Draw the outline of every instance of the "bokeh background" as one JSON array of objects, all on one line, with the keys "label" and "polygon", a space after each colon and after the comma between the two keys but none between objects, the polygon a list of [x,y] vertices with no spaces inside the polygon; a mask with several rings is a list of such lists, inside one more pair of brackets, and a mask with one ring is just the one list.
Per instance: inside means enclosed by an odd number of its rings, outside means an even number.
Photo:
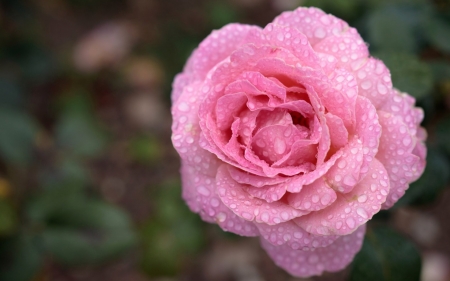
[{"label": "bokeh background", "polygon": [[450,1],[446,0],[223,0],[0,0],[0,280],[13,281],[75,280],[184,281],[299,281],[275,266],[260,247],[257,239],[237,237],[203,221],[190,212],[180,197],[179,160],[170,140],[170,90],[174,75],[181,71],[187,57],[206,35],[231,21],[264,26],[282,11],[313,5],[344,19],[357,28],[375,56],[384,60],[391,70],[394,86],[414,96],[426,114],[424,125],[429,133],[428,165],[422,178],[415,182],[393,209],[379,213],[370,223],[363,249],[352,265],[341,272],[305,280],[450,281],[450,98]]}]

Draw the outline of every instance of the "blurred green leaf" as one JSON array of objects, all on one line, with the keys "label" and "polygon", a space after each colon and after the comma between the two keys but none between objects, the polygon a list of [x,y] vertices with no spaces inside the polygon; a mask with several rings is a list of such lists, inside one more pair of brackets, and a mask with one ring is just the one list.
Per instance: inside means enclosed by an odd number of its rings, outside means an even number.
[{"label": "blurred green leaf", "polygon": [[209,11],[206,13],[213,28],[219,28],[229,23],[235,22],[239,21],[238,20],[237,10],[230,6],[229,2],[225,1],[210,1],[208,9]]},{"label": "blurred green leaf", "polygon": [[352,17],[356,16],[362,3],[362,0],[307,0],[302,3],[302,6],[311,7],[315,7],[319,8],[340,18],[344,18],[347,20]]},{"label": "blurred green leaf", "polygon": [[32,236],[22,235],[9,239],[0,241],[0,280],[5,281],[27,281],[32,280],[39,270],[43,262],[43,258],[39,250],[37,242]]},{"label": "blurred green leaf", "polygon": [[20,63],[21,69],[25,78],[29,81],[40,83],[44,82],[51,78],[56,72],[56,67],[53,61],[51,54],[40,47],[32,45],[28,52],[20,59]]},{"label": "blurred green leaf", "polygon": [[450,116],[448,116],[443,119],[439,121],[436,127],[436,138],[438,142],[444,149],[449,155],[450,153]]},{"label": "blurred green leaf", "polygon": [[38,182],[41,187],[46,188],[58,188],[62,186],[77,186],[81,188],[88,185],[91,180],[88,168],[84,162],[77,159],[65,155],[56,161],[55,165],[49,167],[45,166],[40,169],[40,173],[38,178]]},{"label": "blurred green leaf", "polygon": [[408,205],[417,205],[431,203],[436,199],[439,194],[447,185],[450,179],[450,164],[445,156],[443,156],[442,152],[432,148],[428,148],[427,161],[427,165],[423,174],[416,182],[412,183],[402,198],[396,203],[396,207]]},{"label": "blurred green leaf", "polygon": [[377,50],[385,51],[408,52],[414,52],[418,50],[418,46],[417,37],[415,33],[415,26],[419,17],[418,11],[410,10],[404,10],[400,8],[389,6],[374,10],[368,15],[367,19],[368,37],[371,49],[373,47]]},{"label": "blurred green leaf", "polygon": [[4,107],[0,107],[0,127],[3,131],[0,135],[0,154],[7,162],[11,162],[13,164],[24,165],[28,164],[31,159],[34,141],[37,130],[37,126],[32,117],[23,112]]},{"label": "blurred green leaf", "polygon": [[390,70],[394,87],[413,96],[418,99],[424,98],[431,92],[433,85],[433,76],[431,70],[427,64],[421,61],[415,56],[410,54],[398,52],[380,52],[373,55],[382,60]]},{"label": "blurred green leaf", "polygon": [[435,16],[431,18],[425,22],[424,27],[424,34],[433,46],[440,50],[444,52],[450,53],[450,23],[449,23]]},{"label": "blurred green leaf", "polygon": [[186,262],[190,255],[199,252],[204,244],[204,236],[202,228],[202,223],[196,214],[193,214],[187,207],[180,197],[181,192],[179,182],[174,181],[165,183],[155,195],[155,201],[157,204],[155,210],[155,216],[143,228],[141,234],[141,240],[143,244],[143,252],[142,265],[145,271],[152,276],[170,275],[171,276],[176,275],[182,264]]},{"label": "blurred green leaf", "polygon": [[17,216],[14,210],[10,204],[3,199],[0,198],[0,237],[12,234],[13,232],[16,228],[18,222],[17,220]]},{"label": "blurred green leaf", "polygon": [[58,226],[49,226],[42,234],[45,248],[58,262],[70,266],[96,263],[104,261],[118,256],[135,244],[136,238],[131,226],[129,219],[124,212],[113,206],[100,202],[89,200],[64,218],[64,224],[60,222]]},{"label": "blurred green leaf", "polygon": [[139,162],[144,163],[155,163],[161,160],[162,154],[163,145],[155,138],[142,136],[132,139],[129,145],[129,152],[131,157]]},{"label": "blurred green leaf", "polygon": [[436,61],[432,61],[428,62],[429,66],[433,73],[434,79],[437,81],[450,81],[450,63],[449,63],[445,61],[438,60]]},{"label": "blurred green leaf", "polygon": [[419,281],[421,272],[421,258],[419,253],[415,246],[408,240],[389,228],[385,227],[378,227],[367,232],[362,249],[356,256],[354,260],[349,281]]},{"label": "blurred green leaf", "polygon": [[11,77],[9,77],[5,75],[1,75],[0,78],[0,105],[4,106],[13,107],[17,107],[21,105],[22,105],[23,99],[22,94],[22,90],[17,82]]},{"label": "blurred green leaf", "polygon": [[64,149],[71,154],[83,157],[94,157],[103,152],[107,144],[106,136],[102,130],[94,120],[88,116],[82,114],[68,113],[62,116],[58,122],[56,129],[56,135],[57,143]]}]

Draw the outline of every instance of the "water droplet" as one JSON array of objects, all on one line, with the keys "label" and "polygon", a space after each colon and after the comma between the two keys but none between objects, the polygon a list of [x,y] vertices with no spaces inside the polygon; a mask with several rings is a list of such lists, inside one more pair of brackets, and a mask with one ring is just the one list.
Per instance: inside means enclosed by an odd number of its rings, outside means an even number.
[{"label": "water droplet", "polygon": [[342,169],[345,168],[346,164],[347,164],[345,160],[344,161],[343,159],[339,161],[338,166],[341,170]]},{"label": "water droplet", "polygon": [[216,207],[218,207],[220,205],[220,201],[216,198],[212,198],[210,202],[211,204],[211,206]]},{"label": "water droplet", "polygon": [[317,195],[313,195],[312,197],[312,201],[313,203],[317,203],[319,200],[319,196]]},{"label": "water droplet", "polygon": [[225,221],[227,217],[225,213],[221,212],[219,213],[218,213],[216,217],[219,222],[223,222]]},{"label": "water droplet", "polygon": [[326,205],[331,201],[331,197],[328,193],[326,194],[322,197],[320,201],[321,201],[322,205]]},{"label": "water droplet", "polygon": [[185,112],[189,111],[190,108],[188,104],[184,102],[183,102],[178,105],[178,109],[183,112]]},{"label": "water droplet", "polygon": [[361,83],[361,87],[365,90],[369,89],[372,85],[372,82],[368,80],[365,81]]},{"label": "water droplet", "polygon": [[368,217],[368,215],[366,211],[362,208],[358,208],[356,211],[358,215],[365,219],[369,218]]},{"label": "water droplet", "polygon": [[284,142],[285,141],[279,138],[277,138],[275,139],[274,148],[276,153],[279,154],[283,154],[285,152],[286,148],[286,143]]},{"label": "water droplet", "polygon": [[355,226],[355,222],[353,218],[350,217],[346,219],[346,223],[349,228],[353,229]]},{"label": "water droplet", "polygon": [[198,186],[197,189],[197,191],[201,194],[205,196],[209,196],[210,194],[210,192],[206,187],[202,186]]},{"label": "water droplet", "polygon": [[247,212],[243,212],[241,215],[244,219],[249,220],[250,220],[254,217],[249,213]]},{"label": "water droplet", "polygon": [[367,201],[367,196],[364,194],[358,197],[358,202],[363,203]]},{"label": "water droplet", "polygon": [[269,214],[265,212],[265,214],[264,212],[261,216],[262,221],[267,222],[269,221]]}]

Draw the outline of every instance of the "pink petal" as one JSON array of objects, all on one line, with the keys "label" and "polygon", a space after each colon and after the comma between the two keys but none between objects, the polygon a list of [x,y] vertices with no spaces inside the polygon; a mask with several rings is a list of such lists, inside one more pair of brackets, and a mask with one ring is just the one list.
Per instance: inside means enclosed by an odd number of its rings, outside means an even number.
[{"label": "pink petal", "polygon": [[360,61],[369,57],[369,52],[367,47],[363,40],[357,32],[347,32],[337,35],[332,35],[325,38],[313,47],[316,52],[332,55],[337,59],[336,67],[345,68],[349,71],[352,71],[352,66]]},{"label": "pink petal", "polygon": [[312,183],[322,176],[327,173],[330,168],[335,164],[337,160],[341,157],[343,152],[340,150],[334,154],[331,158],[321,165],[316,167],[316,169],[303,175],[300,175],[290,178],[287,189],[288,192],[296,193],[300,191],[304,185],[307,185]]},{"label": "pink petal", "polygon": [[190,80],[189,84],[195,81],[202,80],[206,77],[206,75],[213,67],[226,58],[234,51],[242,45],[246,43],[245,39],[249,33],[260,29],[259,27],[240,24],[229,24],[219,29],[214,31],[205,39],[201,42],[199,46],[192,54],[187,62],[183,72],[190,76]]},{"label": "pink petal", "polygon": [[385,201],[389,190],[389,180],[387,172],[382,164],[375,158],[372,162],[369,173],[355,186],[351,192],[344,194],[338,194],[336,201],[331,205],[324,209],[295,219],[294,222],[307,231],[316,235],[346,235],[351,233],[359,226],[367,222],[375,214],[380,210],[381,206]]},{"label": "pink petal", "polygon": [[272,46],[270,47],[275,50],[279,48],[282,48],[287,50],[297,57],[302,65],[315,68],[319,66],[320,60],[308,42],[308,38],[296,28],[270,23],[261,31],[257,30],[252,31],[247,39],[251,42],[259,46],[264,45]]},{"label": "pink petal", "polygon": [[291,221],[287,221],[276,225],[270,225],[262,223],[255,223],[261,234],[262,239],[264,239],[268,242],[276,246],[279,246],[285,244],[290,246],[294,250],[308,250],[321,247],[325,247],[331,244],[341,236],[319,236],[313,235],[307,232],[301,228]]},{"label": "pink petal", "polygon": [[405,191],[409,186],[409,183],[417,179],[423,171],[422,169],[423,165],[419,165],[420,157],[412,153],[416,145],[417,139],[411,133],[407,125],[402,122],[402,117],[393,115],[389,113],[379,111],[379,119],[383,132],[380,139],[379,151],[376,157],[386,168],[389,172],[389,176],[391,188],[386,201],[383,205],[383,208],[390,208],[398,199],[404,195]]},{"label": "pink petal", "polygon": [[355,66],[354,69],[355,76],[357,80],[358,85],[358,89],[359,95],[363,96],[369,99],[375,107],[375,108],[379,109],[387,100],[392,93],[392,83],[390,73],[389,71],[382,61],[374,58],[369,58],[359,66]]},{"label": "pink petal", "polygon": [[246,95],[242,93],[237,93],[233,94],[229,94],[225,95],[218,99],[216,106],[216,120],[218,129],[225,130],[229,129],[234,120],[239,114],[242,110],[244,106],[247,101]]},{"label": "pink petal", "polygon": [[[293,125],[270,125],[272,126],[267,126],[259,130],[253,137],[252,149],[259,157],[261,159],[271,164],[281,159],[290,152],[292,145],[299,139],[303,139],[303,134]],[[312,151],[309,157],[302,158],[303,162],[310,162],[315,160],[316,151]]]},{"label": "pink petal", "polygon": [[182,173],[182,196],[192,211],[200,214],[203,220],[212,223],[217,223],[223,230],[244,236],[258,236],[259,232],[253,223],[249,222],[238,217],[225,206],[215,192],[215,178],[197,172],[195,167],[183,164],[182,162],[181,175]]},{"label": "pink petal", "polygon": [[179,97],[182,93],[184,89],[190,82],[190,75],[184,73],[180,73],[176,75],[172,86],[172,92],[171,96],[172,104],[176,102]]},{"label": "pink petal", "polygon": [[344,269],[353,259],[357,252],[361,249],[364,237],[365,229],[365,225],[363,225],[351,234],[341,237],[328,246],[306,251],[293,249],[288,245],[276,246],[264,239],[260,239],[263,247],[276,264],[284,269],[292,275],[299,277],[308,277],[321,274],[325,271],[334,272]]},{"label": "pink petal", "polygon": [[237,80],[231,83],[226,87],[225,94],[229,93],[242,92],[252,95],[263,95],[282,100],[286,99],[286,90],[284,86],[280,83],[275,80],[268,78],[264,76],[260,73],[252,71],[247,71],[240,74]]},{"label": "pink petal", "polygon": [[358,95],[355,111],[356,120],[355,133],[361,141],[363,146],[363,162],[361,166],[360,173],[360,178],[364,176],[368,172],[370,164],[372,160],[378,152],[379,141],[381,134],[381,126],[378,120],[378,115],[374,106],[368,99]]},{"label": "pink petal", "polygon": [[419,126],[423,119],[424,116],[423,109],[414,107],[415,102],[414,98],[404,93],[394,90],[392,95],[388,98],[386,102],[380,109],[382,111],[392,113],[392,114],[401,118],[402,122],[408,126],[410,132],[413,136],[417,135],[418,130]]},{"label": "pink petal", "polygon": [[343,193],[347,193],[351,191],[360,180],[360,172],[361,166],[363,162],[363,147],[360,140],[353,137],[345,147],[341,149],[343,153],[341,158],[337,162],[337,164],[332,167],[325,176],[331,187],[337,191]]},{"label": "pink petal", "polygon": [[285,195],[287,186],[283,184],[278,184],[280,185],[276,185],[268,186],[268,185],[261,187],[257,187],[249,185],[250,186],[242,186],[243,190],[252,196],[263,200],[269,203],[278,201]]},{"label": "pink petal", "polygon": [[341,118],[338,117],[330,113],[328,113],[325,115],[328,128],[330,133],[331,145],[334,150],[337,150],[344,146],[348,143],[348,132]]},{"label": "pink petal", "polygon": [[197,114],[200,100],[198,95],[201,95],[200,86],[199,82],[184,88],[183,92],[172,107],[173,124],[172,125],[172,141],[175,148],[183,160],[188,164],[196,168],[196,170],[207,175],[214,176],[220,163],[215,155],[200,147],[199,142],[200,144],[201,131],[199,125],[199,119]]},{"label": "pink petal", "polygon": [[290,27],[297,30],[306,35],[310,44],[314,46],[325,38],[332,36],[336,34],[340,34],[344,32],[348,32],[354,34],[358,32],[354,28],[350,28],[346,22],[331,15],[325,13],[321,10],[316,8],[299,8],[291,12],[284,12],[273,21],[274,24]]},{"label": "pink petal", "polygon": [[236,182],[247,185],[251,185],[257,187],[261,187],[267,185],[274,185],[285,182],[290,178],[281,176],[269,177],[263,177],[255,175],[250,173],[244,172],[242,170],[229,166],[228,168],[230,175]]},{"label": "pink petal", "polygon": [[219,167],[217,174],[216,181],[218,194],[224,204],[237,215],[245,220],[272,225],[287,221],[299,216],[306,214],[308,212],[299,211],[281,202],[277,202],[269,203],[263,200],[255,198],[251,196],[243,190],[242,186],[231,178],[226,165],[223,165]]},{"label": "pink petal", "polygon": [[336,194],[324,180],[323,178],[318,178],[314,183],[307,185],[303,186],[300,192],[296,193],[292,193],[287,196],[287,201],[289,205],[297,209],[307,211],[317,211],[323,209],[327,207],[335,201],[337,197]]}]

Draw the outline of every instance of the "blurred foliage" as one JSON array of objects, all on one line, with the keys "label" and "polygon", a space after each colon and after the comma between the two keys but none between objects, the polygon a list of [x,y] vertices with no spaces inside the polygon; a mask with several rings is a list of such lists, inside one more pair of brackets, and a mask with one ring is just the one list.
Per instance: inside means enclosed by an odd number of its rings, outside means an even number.
[{"label": "blurred foliage", "polygon": [[[55,267],[67,268],[94,267],[116,261],[130,253],[140,259],[136,262],[148,276],[178,276],[194,263],[191,257],[201,254],[209,242],[207,232],[199,217],[191,212],[180,197],[180,182],[174,178],[178,167],[172,153],[164,116],[160,117],[161,128],[138,128],[127,122],[121,107],[128,97],[127,93],[144,92],[156,96],[169,106],[172,79],[182,68],[189,55],[210,32],[230,22],[263,24],[280,11],[274,9],[276,0],[250,1],[193,1],[176,0],[164,1],[80,0],[31,1],[2,0],[0,4],[0,119],[0,272],[0,280],[31,281]],[[422,177],[414,183],[393,209],[379,213],[375,225],[390,222],[396,209],[432,206],[450,183],[450,3],[446,1],[413,0],[304,0],[302,5],[318,7],[345,20],[356,27],[368,44],[373,55],[382,59],[390,69],[395,87],[414,96],[426,112],[425,126],[429,134],[428,165]],[[381,226],[369,230],[362,250],[355,259],[350,280],[417,280],[420,273],[420,258],[410,242],[392,230]],[[100,52],[101,68],[89,73],[77,68],[73,56],[79,40],[90,37],[89,30],[114,18],[120,13],[137,31],[137,40],[127,49],[120,49],[117,55],[121,60],[109,60]],[[160,80],[144,87],[132,85],[121,74],[130,57],[156,57],[162,66]],[[123,180],[126,192],[118,189],[116,197],[105,196],[104,181],[111,176]],[[135,181],[145,182],[150,192],[144,200],[134,191]],[[215,231],[213,236],[218,240],[235,235],[219,235]],[[147,206],[134,206],[147,201],[149,212],[140,212]]]},{"label": "blurred foliage", "polygon": [[155,216],[143,227],[141,232],[143,245],[142,264],[145,271],[152,276],[175,276],[179,271],[187,262],[191,256],[199,253],[205,243],[204,239],[205,235],[202,230],[202,223],[198,216],[190,211],[180,197],[181,190],[179,181],[169,181],[162,186],[156,194],[152,194],[155,204]]},{"label": "blurred foliage", "polygon": [[361,251],[356,256],[352,265],[352,269],[349,280],[354,281],[364,280],[369,281],[419,281],[421,270],[421,257],[416,247],[410,242],[392,229],[385,227],[377,227],[367,231]]}]

